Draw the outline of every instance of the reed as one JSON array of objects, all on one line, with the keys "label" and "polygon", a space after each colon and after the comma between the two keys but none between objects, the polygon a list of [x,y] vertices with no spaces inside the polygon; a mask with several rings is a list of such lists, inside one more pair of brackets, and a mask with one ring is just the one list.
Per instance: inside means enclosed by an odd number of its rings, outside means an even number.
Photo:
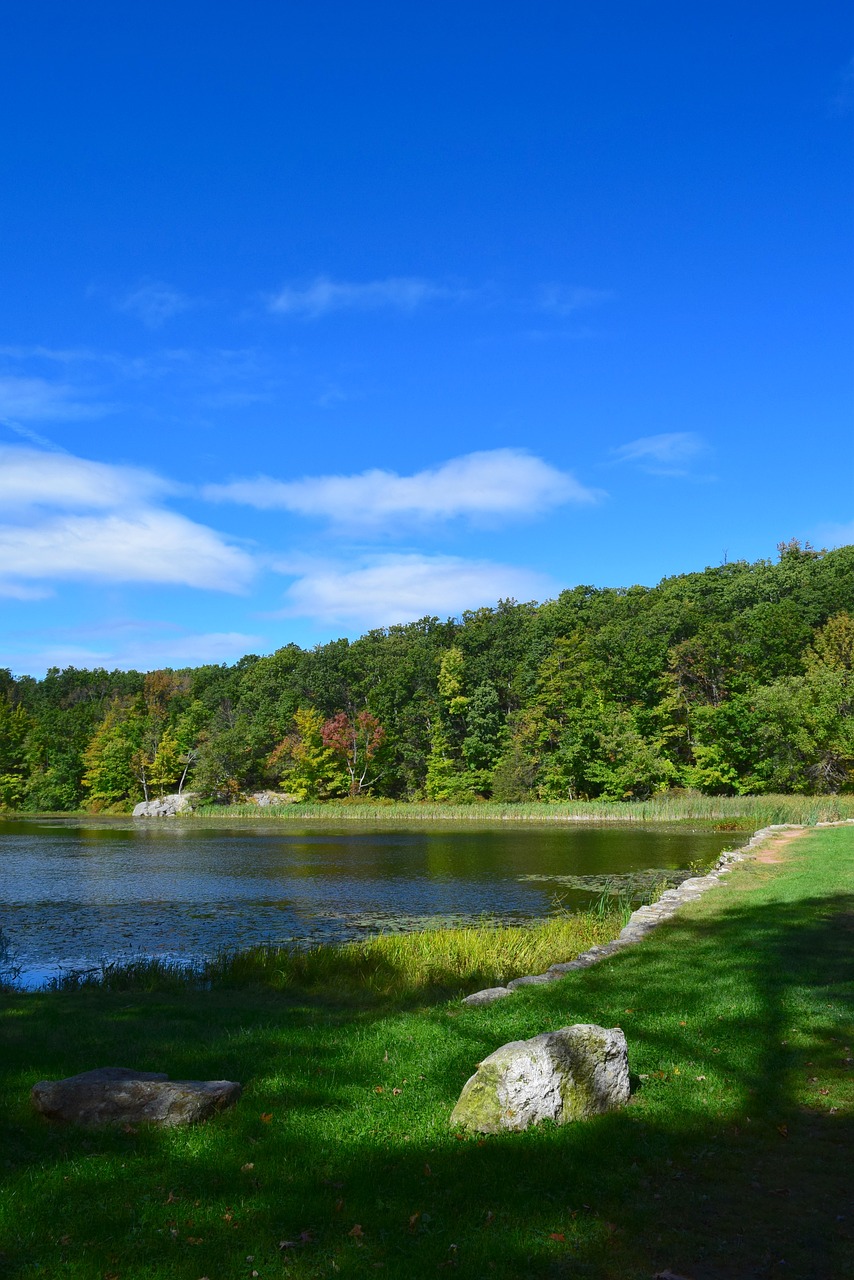
[{"label": "reed", "polygon": [[690,792],[660,795],[644,801],[593,801],[537,802],[509,804],[490,801],[461,805],[420,802],[396,802],[379,800],[311,802],[261,807],[250,803],[225,806],[202,806],[193,814],[195,820],[243,819],[335,823],[381,822],[404,823],[473,821],[545,822],[595,821],[633,823],[682,821],[732,825],[734,830],[786,822],[814,825],[819,822],[854,818],[854,795],[800,795],[710,796]]},{"label": "reed", "polygon": [[333,1000],[396,1002],[437,999],[485,986],[499,985],[524,974],[544,971],[550,964],[572,959],[586,949],[614,937],[624,923],[622,904],[607,904],[598,910],[571,914],[563,912],[533,925],[505,926],[486,920],[470,926],[431,929],[409,933],[386,933],[353,943],[298,947],[261,947],[220,955],[195,967],[150,957],[106,966],[99,971],[62,975],[51,983],[53,990],[100,989],[112,991],[164,991],[258,987]]}]

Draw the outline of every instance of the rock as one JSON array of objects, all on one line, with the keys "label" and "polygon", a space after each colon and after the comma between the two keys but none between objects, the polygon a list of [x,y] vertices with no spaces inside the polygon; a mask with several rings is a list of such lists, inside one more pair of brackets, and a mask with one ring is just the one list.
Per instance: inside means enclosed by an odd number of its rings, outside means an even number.
[{"label": "rock", "polygon": [[626,1040],[621,1028],[606,1029],[591,1024],[578,1024],[522,1041],[510,1042],[489,1055],[466,1083],[450,1118],[451,1125],[482,1133],[497,1133],[503,1130],[520,1131],[547,1118],[560,1125],[614,1109],[627,1103],[630,1095]]},{"label": "rock", "polygon": [[133,809],[132,816],[136,818],[173,817],[183,814],[192,812],[192,802],[195,793],[187,793],[167,795],[154,800],[140,802]]},{"label": "rock", "polygon": [[187,1125],[205,1119],[237,1101],[241,1092],[240,1084],[230,1081],[170,1081],[166,1074],[136,1071],[123,1068],[99,1068],[57,1081],[42,1081],[32,1086],[31,1097],[34,1107],[49,1119],[63,1121],[89,1127],[146,1122],[162,1127]]},{"label": "rock", "polygon": [[479,1006],[488,1005],[512,993],[509,987],[505,986],[498,986],[485,989],[474,993],[464,998],[462,1003],[469,1006]]},{"label": "rock", "polygon": [[294,796],[286,793],[280,793],[269,790],[264,790],[247,795],[247,801],[260,807],[268,807],[274,805],[284,805],[296,803],[298,799]]},{"label": "rock", "polygon": [[537,985],[544,985],[557,979],[562,975],[549,971],[536,975],[527,975],[521,976],[508,982],[507,986],[510,991],[515,991],[518,987]]}]

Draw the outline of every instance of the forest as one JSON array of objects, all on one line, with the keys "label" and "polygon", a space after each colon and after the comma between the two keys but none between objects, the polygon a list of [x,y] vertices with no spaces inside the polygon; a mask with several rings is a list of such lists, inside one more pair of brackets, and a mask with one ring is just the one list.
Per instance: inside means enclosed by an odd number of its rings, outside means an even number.
[{"label": "forest", "polygon": [[298,801],[361,798],[453,802],[643,798],[685,788],[709,794],[830,793],[854,790],[854,545],[823,552],[793,540],[779,546],[777,560],[738,561],[663,579],[656,587],[602,588],[578,586],[541,605],[507,600],[443,621],[435,617],[370,631],[355,641],[340,639],[306,650],[289,643],[268,656],[248,655],[234,664],[139,672],[53,668],[41,680],[0,669],[0,807],[7,811],[127,812],[137,801],[182,789],[207,802],[228,804],[266,788]]}]

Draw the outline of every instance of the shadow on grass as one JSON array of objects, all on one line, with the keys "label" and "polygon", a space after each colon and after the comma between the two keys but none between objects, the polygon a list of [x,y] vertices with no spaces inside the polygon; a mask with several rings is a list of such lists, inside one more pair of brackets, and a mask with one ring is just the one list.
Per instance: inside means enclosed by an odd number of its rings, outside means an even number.
[{"label": "shadow on grass", "polygon": [[[854,1138],[845,1001],[850,999],[853,899],[834,897],[732,908],[710,919],[676,920],[642,945],[590,970],[484,1010],[444,1008],[421,1014],[369,1012],[292,1001],[262,990],[154,995],[85,993],[17,998],[7,1002],[0,1079],[4,1101],[0,1156],[6,1188],[2,1246],[9,1276],[244,1277],[249,1256],[261,1276],[392,1275],[641,1278],[666,1269],[695,1280],[808,1280],[854,1274],[849,1158]],[[578,1125],[489,1139],[459,1138],[446,1128],[450,1108],[473,1065],[498,1044],[578,1020],[624,1026],[638,1089],[625,1111]],[[86,1133],[47,1126],[28,1114],[26,1092],[34,1079],[83,1069],[97,1061],[164,1069],[174,1076],[229,1077],[249,1082],[241,1105],[215,1122],[184,1133]]]}]

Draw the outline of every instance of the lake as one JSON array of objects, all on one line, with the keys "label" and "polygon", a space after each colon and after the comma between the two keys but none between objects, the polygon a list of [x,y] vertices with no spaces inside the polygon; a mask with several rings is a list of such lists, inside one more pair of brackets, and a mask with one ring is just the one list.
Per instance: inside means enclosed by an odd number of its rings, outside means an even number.
[{"label": "lake", "polygon": [[572,909],[591,905],[603,889],[638,893],[666,875],[675,880],[694,863],[710,864],[738,835],[670,826],[576,823],[461,823],[412,826],[370,824],[326,826],[269,821],[211,822],[83,818],[0,821],[0,928],[26,987],[34,988],[63,971],[96,968],[103,963],[146,955],[188,961],[253,945],[347,940],[382,931],[409,930],[488,917],[510,924],[543,917],[560,903]]}]

